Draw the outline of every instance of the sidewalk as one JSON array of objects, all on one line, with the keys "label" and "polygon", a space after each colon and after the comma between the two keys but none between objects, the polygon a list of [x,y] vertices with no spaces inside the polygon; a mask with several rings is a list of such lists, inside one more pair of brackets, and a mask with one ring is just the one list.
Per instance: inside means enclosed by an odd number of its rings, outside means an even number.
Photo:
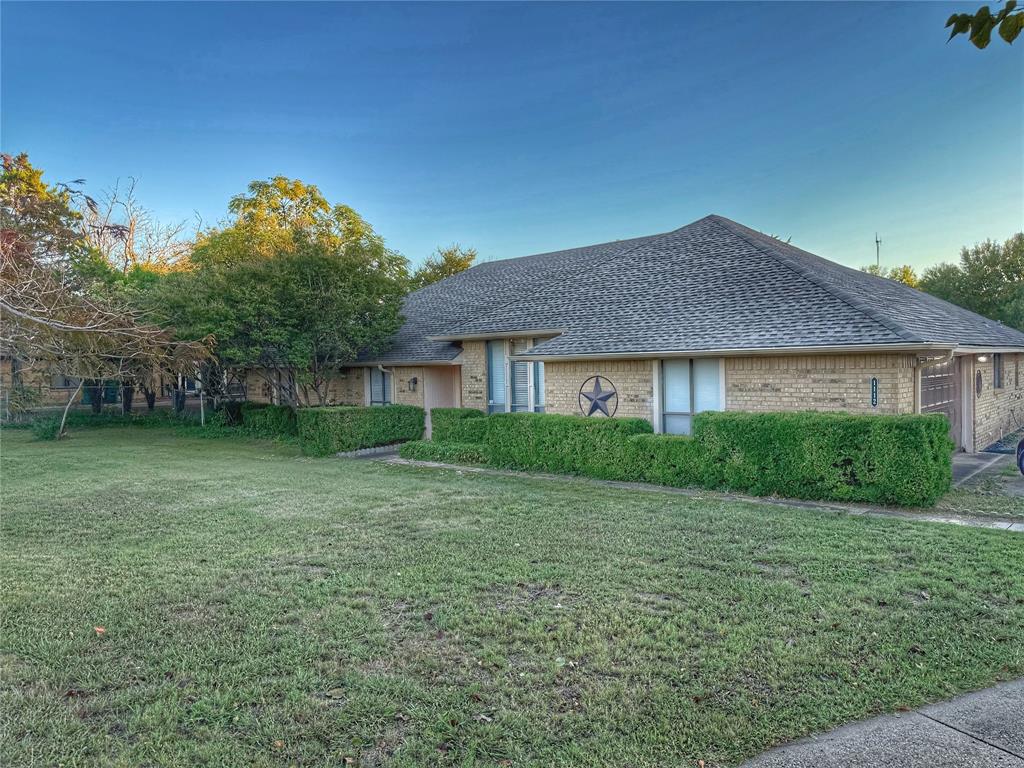
[{"label": "sidewalk", "polygon": [[743,768],[852,768],[886,766],[897,768],[1024,768],[1024,678],[909,712],[884,716],[846,726],[769,751],[744,764]]},{"label": "sidewalk", "polygon": [[[602,486],[687,496],[731,500],[776,507],[800,508],[836,512],[858,516],[897,518],[912,521],[941,523],[1003,530],[1024,534],[1024,521],[1014,518],[952,515],[924,510],[912,511],[897,508],[851,503],[810,501],[772,497],[758,497],[735,493],[712,491],[696,488],[678,488],[645,483],[605,480],[575,476],[496,469],[487,467],[457,465],[400,458],[395,452],[383,455],[367,457],[393,464],[455,471],[461,473],[551,480],[570,483],[586,483]],[[996,456],[996,462],[984,461],[983,469],[988,469],[1006,456]]]}]

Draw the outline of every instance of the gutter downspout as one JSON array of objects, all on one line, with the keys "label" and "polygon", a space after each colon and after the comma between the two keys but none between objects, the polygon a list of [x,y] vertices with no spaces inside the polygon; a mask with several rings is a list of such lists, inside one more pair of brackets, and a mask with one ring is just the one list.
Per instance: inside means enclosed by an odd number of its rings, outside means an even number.
[{"label": "gutter downspout", "polygon": [[924,370],[951,362],[954,357],[954,349],[950,349],[943,357],[925,361],[917,366],[917,378],[914,393],[914,412],[920,414],[922,405],[921,390],[921,374]]}]

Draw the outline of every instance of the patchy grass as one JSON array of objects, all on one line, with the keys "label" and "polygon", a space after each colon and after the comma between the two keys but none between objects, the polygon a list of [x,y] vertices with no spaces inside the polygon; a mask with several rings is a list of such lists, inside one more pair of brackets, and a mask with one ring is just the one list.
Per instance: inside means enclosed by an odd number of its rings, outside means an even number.
[{"label": "patchy grass", "polygon": [[0,764],[24,766],[220,765],[224,766],[467,765],[729,765],[785,740],[868,715],[923,703],[1024,673],[1024,536],[995,531],[769,507],[698,497],[344,460],[303,458],[290,446],[190,438],[153,429],[115,428],[79,433],[65,443],[34,442],[24,432],[3,434]]}]

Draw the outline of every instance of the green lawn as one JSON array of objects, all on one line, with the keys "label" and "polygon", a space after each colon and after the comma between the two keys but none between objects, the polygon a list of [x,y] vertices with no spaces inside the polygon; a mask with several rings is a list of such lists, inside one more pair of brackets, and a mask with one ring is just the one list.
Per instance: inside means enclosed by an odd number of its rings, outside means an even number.
[{"label": "green lawn", "polygon": [[772,507],[565,482],[484,476],[350,460],[302,458],[291,448],[227,439],[192,439],[157,429],[115,428],[80,432],[64,444],[34,442],[24,431],[3,434],[0,761],[4,766],[165,766],[526,765],[661,766],[730,765],[781,741],[875,713],[913,706],[1024,673],[1024,536],[996,531]]}]

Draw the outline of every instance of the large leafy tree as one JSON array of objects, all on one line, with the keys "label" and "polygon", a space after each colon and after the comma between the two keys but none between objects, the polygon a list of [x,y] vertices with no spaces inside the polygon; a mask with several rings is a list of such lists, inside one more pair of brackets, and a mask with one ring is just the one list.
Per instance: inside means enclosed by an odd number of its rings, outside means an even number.
[{"label": "large leafy tree", "polygon": [[329,204],[316,187],[282,177],[250,183],[247,193],[230,200],[230,219],[221,226],[201,233],[189,259],[164,277],[148,293],[150,306],[184,338],[215,337],[220,364],[227,369],[247,368],[264,377],[277,393],[279,402],[295,405],[323,404],[326,400],[328,379],[342,364],[383,352],[401,322],[399,310],[408,279],[406,259],[385,247],[382,238],[349,206]]},{"label": "large leafy tree", "polygon": [[1003,8],[994,13],[988,5],[981,5],[975,13],[956,13],[950,16],[945,26],[951,30],[948,41],[961,34],[968,36],[969,41],[979,49],[987,48],[994,29],[1007,44],[1012,44],[1024,27],[1024,7],[1018,8],[1016,0],[1007,0]]},{"label": "large leafy tree", "polygon": [[1017,233],[1002,243],[990,240],[962,249],[959,263],[944,263],[930,268],[922,274],[919,285],[920,289],[983,315],[1024,331],[1024,233]]},{"label": "large leafy tree", "polygon": [[914,269],[909,265],[894,266],[890,268],[880,267],[877,265],[870,265],[861,268],[861,271],[874,275],[900,282],[911,287],[918,287],[919,280]]},{"label": "large leafy tree", "polygon": [[[76,269],[91,247],[81,236],[82,215],[75,209],[77,200],[90,209],[96,204],[70,185],[47,185],[25,154],[15,157],[3,155],[0,195],[0,348],[42,373],[59,373],[98,385],[101,380],[128,382],[151,381],[164,373],[172,375],[192,369],[209,354],[203,343],[181,343],[97,286]],[[57,436],[65,432],[63,418]],[[76,389],[67,405],[79,394]]]},{"label": "large leafy tree", "polygon": [[458,244],[453,244],[445,248],[438,248],[436,252],[426,259],[421,267],[416,270],[411,279],[411,289],[415,290],[426,286],[469,269],[477,257],[477,251],[473,248],[463,248]]}]

